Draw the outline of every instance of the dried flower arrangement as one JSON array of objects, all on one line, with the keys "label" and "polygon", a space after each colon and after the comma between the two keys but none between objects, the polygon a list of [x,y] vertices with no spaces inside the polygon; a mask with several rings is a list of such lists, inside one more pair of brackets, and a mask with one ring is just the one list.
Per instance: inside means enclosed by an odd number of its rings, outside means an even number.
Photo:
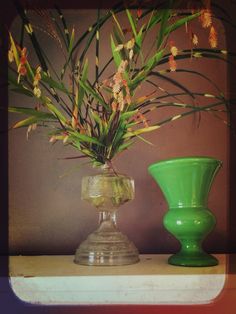
[{"label": "dried flower arrangement", "polygon": [[[22,93],[33,98],[39,104],[33,108],[17,107],[9,107],[9,111],[26,115],[27,117],[13,125],[13,128],[27,127],[27,135],[38,126],[49,127],[49,141],[53,143],[59,141],[72,146],[81,153],[73,158],[89,158],[93,164],[109,164],[117,154],[129,148],[136,138],[143,139],[142,134],[159,129],[164,124],[201,111],[222,111],[221,105],[228,107],[229,102],[219,90],[217,95],[206,93],[195,93],[187,89],[174,79],[169,80],[174,86],[181,89],[181,93],[174,93],[170,91],[164,91],[165,96],[161,96],[156,92],[162,88],[152,77],[163,77],[167,74],[178,71],[178,60],[191,59],[216,58],[226,62],[227,50],[217,49],[218,41],[209,0],[202,3],[200,8],[178,11],[170,1],[164,1],[164,5],[153,8],[138,8],[131,10],[121,3],[104,13],[98,10],[97,21],[76,40],[76,29],[69,30],[61,10],[57,7],[55,11],[37,10],[45,22],[46,31],[63,49],[66,61],[59,75],[54,68],[52,60],[48,60],[45,52],[37,37],[26,11],[16,1],[16,7],[24,25],[24,30],[28,33],[38,60],[38,66],[34,67],[29,62],[31,51],[23,45],[23,40],[16,41],[10,33],[9,64],[9,83],[13,91]],[[111,59],[104,65],[99,64],[100,42],[100,30],[109,19],[113,19],[114,28],[109,35],[111,50]],[[161,121],[150,121],[148,115],[152,110],[166,106],[179,108],[182,112],[171,116]],[[195,20],[199,20],[209,37],[209,48],[199,48],[199,35],[192,30],[191,22]],[[170,38],[180,27],[186,32],[189,38],[186,49],[180,50]],[[95,79],[93,83],[88,75],[88,68],[92,65],[85,54],[95,40],[96,61],[94,65],[95,69]],[[176,100],[180,95],[188,95],[193,98],[201,97],[214,100],[210,104],[198,106]],[[145,39],[150,31],[154,31],[156,35],[153,42],[154,49],[148,52],[145,51]],[[135,93],[142,84],[148,84],[154,87],[154,91],[138,98]],[[103,73],[110,64],[115,64],[116,72],[106,79],[102,78]],[[126,14],[128,26],[124,28],[119,21],[119,14]],[[189,69],[193,75],[202,77],[214,84],[205,74]],[[158,67],[165,65],[167,69],[158,71]]]}]

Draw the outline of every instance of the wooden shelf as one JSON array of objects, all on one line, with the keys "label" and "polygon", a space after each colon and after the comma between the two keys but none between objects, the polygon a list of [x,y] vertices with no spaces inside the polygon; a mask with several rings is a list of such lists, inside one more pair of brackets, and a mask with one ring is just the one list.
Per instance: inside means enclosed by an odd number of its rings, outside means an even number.
[{"label": "wooden shelf", "polygon": [[205,304],[210,302],[218,296],[224,287],[226,276],[226,254],[215,255],[219,260],[219,265],[212,267],[180,267],[167,264],[168,255],[140,255],[141,259],[139,263],[133,265],[123,266],[94,266],[96,267],[78,265],[73,263],[73,256],[14,256],[10,257],[10,280],[13,291],[21,300],[31,303],[50,304],[168,304]]}]

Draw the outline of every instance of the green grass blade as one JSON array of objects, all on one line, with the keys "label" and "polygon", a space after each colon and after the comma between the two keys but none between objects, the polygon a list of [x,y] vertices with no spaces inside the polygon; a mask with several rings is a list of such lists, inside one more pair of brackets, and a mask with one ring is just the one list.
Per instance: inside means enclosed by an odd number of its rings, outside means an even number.
[{"label": "green grass blade", "polygon": [[46,73],[48,70],[47,65],[41,51],[41,48],[37,39],[35,35],[31,24],[23,8],[18,1],[14,1],[15,6],[17,11],[23,22],[27,33],[28,33],[29,36],[33,45],[34,49],[39,61],[42,68]]},{"label": "green grass blade", "polygon": [[75,35],[75,31],[73,27],[71,34],[68,48],[68,53],[70,54],[72,50],[74,42]]},{"label": "green grass blade", "polygon": [[139,129],[129,132],[128,132],[122,137],[125,138],[129,138],[145,133],[153,131],[159,128],[161,126],[157,125],[153,125],[155,126],[152,126],[144,128]]},{"label": "green grass blade", "polygon": [[121,26],[114,12],[111,10],[111,12],[114,22],[115,20],[116,25],[121,37],[124,39],[125,39],[125,36]]},{"label": "green grass blade", "polygon": [[137,33],[135,20],[134,19],[130,11],[131,10],[126,9],[126,13],[131,27],[135,38],[137,37]]},{"label": "green grass blade", "polygon": [[11,34],[12,33],[9,33],[10,41],[13,52],[14,57],[17,67],[19,66],[20,61],[18,52],[13,38]]},{"label": "green grass blade", "polygon": [[111,36],[111,46],[113,58],[117,68],[118,68],[122,60],[122,58],[119,52],[120,51],[116,51],[116,47],[112,34]]},{"label": "green grass blade", "polygon": [[108,112],[111,111],[110,109],[101,96],[97,93],[96,93],[94,89],[92,88],[87,84],[81,80],[79,80],[79,82],[83,89],[93,96]]},{"label": "green grass blade", "polygon": [[64,30],[64,32],[66,39],[68,52],[69,50],[70,40],[69,33],[66,21],[63,15],[61,10],[58,5],[54,5],[56,10],[57,10],[58,13],[62,23]]},{"label": "green grass blade", "polygon": [[158,50],[160,48],[164,41],[163,40],[166,34],[167,24],[168,21],[171,15],[172,11],[169,9],[166,9],[162,10],[162,13],[160,21],[160,28],[158,33],[156,46]]},{"label": "green grass blade", "polygon": [[99,140],[93,137],[88,136],[84,134],[81,134],[77,132],[70,132],[69,130],[70,135],[69,137],[73,139],[75,139],[79,141],[80,142],[85,142],[91,144],[95,144],[99,146],[103,146],[103,144],[98,141]]},{"label": "green grass blade", "polygon": [[11,88],[10,90],[16,93],[25,95],[30,97],[34,97],[33,91],[32,93],[30,90],[29,90],[25,88],[17,87],[15,88]]},{"label": "green grass blade", "polygon": [[46,100],[48,99],[44,99],[44,104],[49,111],[57,118],[62,125],[63,126],[65,126],[67,124],[67,120],[65,116],[56,108],[57,107],[50,102]]},{"label": "green grass blade", "polygon": [[[78,92],[76,96],[76,103],[79,109],[80,111],[81,109],[82,103],[84,98],[85,90],[81,85],[80,83],[80,86],[78,88]],[[84,64],[81,78],[81,80],[84,84],[86,82],[88,73],[88,59],[86,59]]]},{"label": "green grass blade", "polygon": [[99,43],[100,29],[99,25],[100,13],[100,9],[98,9],[97,12],[97,21],[98,27],[96,31],[96,46],[95,51],[96,49],[95,54],[96,52],[95,61],[95,77],[96,81],[98,81],[99,69]]},{"label": "green grass blade", "polygon": [[56,120],[54,115],[53,114],[44,112],[30,108],[22,107],[14,107],[10,106],[9,108],[8,106],[8,111],[13,113],[17,113],[24,114],[32,116],[41,120]]},{"label": "green grass blade", "polygon": [[53,79],[46,74],[48,73],[42,72],[41,73],[42,81],[49,85],[49,87],[52,87],[63,92],[68,95],[72,94],[66,89],[66,88],[63,83],[58,82]]},{"label": "green grass blade", "polygon": [[40,121],[41,121],[41,120],[34,116],[30,117],[29,117],[23,120],[21,120],[16,123],[11,127],[14,129],[24,127],[28,127],[28,126],[36,123]]},{"label": "green grass blade", "polygon": [[202,13],[198,12],[194,14],[183,18],[181,19],[180,19],[171,25],[167,27],[166,28],[164,32],[165,37],[167,35],[168,35],[174,31],[181,27],[186,23],[190,21],[195,19],[200,16],[200,14]]},{"label": "green grass blade", "polygon": [[119,146],[118,145],[117,152],[119,152],[119,153],[127,149],[133,144],[135,143],[132,141],[128,141],[124,143]]},{"label": "green grass blade", "polygon": [[155,71],[151,71],[150,74],[150,76],[155,76],[162,79],[167,81],[180,89],[186,92],[191,98],[195,98],[192,92],[182,84],[172,78],[166,76],[160,73]]}]

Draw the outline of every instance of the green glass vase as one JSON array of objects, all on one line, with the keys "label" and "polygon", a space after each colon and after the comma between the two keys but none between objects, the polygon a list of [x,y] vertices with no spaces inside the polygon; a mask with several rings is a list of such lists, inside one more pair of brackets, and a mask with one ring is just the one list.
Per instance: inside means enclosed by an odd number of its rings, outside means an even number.
[{"label": "green glass vase", "polygon": [[148,171],[159,185],[169,205],[169,209],[164,218],[164,225],[167,230],[178,239],[181,245],[181,249],[178,253],[171,256],[168,260],[169,264],[181,266],[213,266],[218,264],[218,260],[213,256],[205,252],[202,247],[202,243],[205,238],[213,229],[216,223],[216,219],[207,206],[208,196],[213,180],[222,163],[218,160],[208,157],[184,157],[165,160],[155,163],[149,166]]}]

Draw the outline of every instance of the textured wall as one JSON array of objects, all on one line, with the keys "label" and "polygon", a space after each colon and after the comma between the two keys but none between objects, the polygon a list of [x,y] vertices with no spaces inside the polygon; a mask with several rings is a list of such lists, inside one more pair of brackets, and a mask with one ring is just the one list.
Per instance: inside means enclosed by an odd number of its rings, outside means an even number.
[{"label": "textured wall", "polygon": [[[57,254],[73,253],[78,245],[90,232],[96,228],[98,215],[95,209],[88,204],[80,200],[81,177],[84,175],[95,171],[87,166],[82,166],[77,160],[69,161],[57,159],[63,157],[76,155],[76,151],[60,144],[50,145],[44,130],[37,129],[26,141],[25,129],[9,132],[9,177],[10,253],[15,254]],[[162,227],[162,218],[166,210],[167,206],[162,194],[157,185],[147,172],[147,168],[150,163],[166,158],[181,156],[201,155],[212,156],[222,160],[224,164],[216,178],[210,194],[209,205],[217,217],[217,226],[205,242],[205,247],[212,251],[222,251],[226,248],[228,197],[228,130],[221,120],[208,113],[201,113],[199,126],[199,116],[190,116],[167,125],[157,131],[145,137],[156,145],[150,146],[143,142],[137,142],[131,150],[123,153],[115,159],[115,165],[118,171],[128,174],[135,179],[136,191],[136,196],[135,200],[123,206],[118,213],[118,220],[119,228],[131,238],[142,253],[161,253],[174,251],[178,246],[177,241]],[[196,59],[187,62],[183,61],[178,63],[178,68],[190,68],[203,71],[215,81],[224,92],[227,88],[227,79],[226,64],[216,61],[202,62]],[[67,11],[66,15],[78,31],[85,30],[95,18],[96,11]],[[184,84],[193,90],[211,93],[215,92],[206,81],[197,81],[191,74],[181,75],[177,73],[171,73],[170,77],[177,78]],[[52,45],[53,41],[41,34],[45,50],[49,51],[48,55],[56,65],[63,63],[57,46]],[[109,58],[110,54],[107,31],[112,25],[108,24],[101,34],[101,63]],[[9,104],[28,106],[32,105],[32,99],[27,99],[23,96],[11,93]],[[182,30],[174,39],[178,48],[184,47],[187,39],[186,34]],[[207,46],[207,36],[195,22],[195,31],[199,34],[200,44]],[[152,113],[151,120],[160,120],[172,112],[159,110]],[[223,26],[219,25],[220,44],[224,47],[224,33]],[[19,20],[16,20],[11,28],[16,35],[19,31]],[[170,85],[163,81],[155,81],[163,88],[169,91]],[[94,61],[94,50],[91,48],[88,55],[92,65]],[[20,116],[12,116],[9,123],[11,124]],[[149,90],[140,90],[140,94],[146,94]],[[146,43],[148,50],[148,45],[152,43],[152,37]],[[90,75],[93,75],[94,68],[90,68]],[[190,102],[189,98],[184,99]]]}]

